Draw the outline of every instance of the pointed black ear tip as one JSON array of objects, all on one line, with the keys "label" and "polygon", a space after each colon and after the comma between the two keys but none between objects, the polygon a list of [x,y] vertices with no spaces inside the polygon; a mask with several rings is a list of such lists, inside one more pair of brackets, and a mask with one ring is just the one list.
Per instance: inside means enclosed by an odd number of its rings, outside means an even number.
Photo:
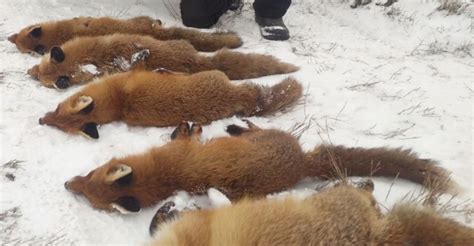
[{"label": "pointed black ear tip", "polygon": [[65,55],[62,49],[58,46],[54,46],[53,48],[52,46],[50,53],[50,57],[57,62],[61,62],[64,61],[65,57]]},{"label": "pointed black ear tip", "polygon": [[41,45],[37,45],[34,49],[35,52],[41,55],[44,55],[45,53],[45,46]]},{"label": "pointed black ear tip", "polygon": [[122,197],[117,200],[117,204],[118,204],[122,207],[128,211],[135,213],[139,212],[141,209],[140,203],[136,198],[129,196],[125,196],[123,197]]},{"label": "pointed black ear tip", "polygon": [[226,132],[230,134],[232,136],[238,136],[242,134],[243,130],[243,128],[237,125],[233,124],[232,125],[228,125],[226,129]]},{"label": "pointed black ear tip", "polygon": [[55,83],[54,83],[57,88],[61,89],[65,89],[69,87],[70,86],[69,79],[67,76],[60,76],[56,81]]},{"label": "pointed black ear tip", "polygon": [[30,32],[30,33],[32,36],[37,38],[41,36],[42,32],[42,30],[41,26],[37,26],[37,27],[32,28]]},{"label": "pointed black ear tip", "polygon": [[81,131],[82,132],[88,136],[94,139],[98,139],[99,137],[98,129],[97,128],[97,124],[95,123],[89,122],[91,123],[87,123],[80,129]]}]

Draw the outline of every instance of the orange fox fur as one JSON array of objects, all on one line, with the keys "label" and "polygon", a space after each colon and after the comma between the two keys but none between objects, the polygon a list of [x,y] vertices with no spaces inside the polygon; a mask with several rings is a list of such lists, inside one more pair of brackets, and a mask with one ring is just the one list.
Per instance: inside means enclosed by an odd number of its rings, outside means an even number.
[{"label": "orange fox fur", "polygon": [[[226,130],[234,136],[217,138],[203,144],[194,135],[180,137],[180,130],[175,131],[178,135],[174,140],[160,147],[153,148],[145,153],[119,158],[114,158],[100,167],[92,171],[86,177],[78,176],[65,183],[66,188],[74,193],[83,194],[95,208],[111,210],[116,207],[120,211],[137,211],[142,207],[148,207],[168,197],[178,190],[183,190],[193,193],[201,193],[212,187],[221,191],[230,199],[235,200],[245,196],[257,197],[290,188],[305,177],[331,178],[335,176],[332,158],[342,165],[342,169],[350,175],[369,175],[393,177],[400,173],[399,177],[422,183],[429,180],[449,180],[447,171],[435,165],[434,161],[419,158],[408,150],[380,148],[369,149],[324,145],[316,147],[313,151],[304,153],[295,137],[282,131],[270,129],[264,130],[249,123],[249,129],[232,125]],[[454,182],[446,182],[445,190],[451,189]],[[375,168],[369,171],[370,165]],[[201,133],[193,130],[194,134]],[[181,123],[178,129],[183,127]]]},{"label": "orange fox fur", "polygon": [[[222,50],[211,56],[205,56],[198,53],[188,42],[183,40],[167,41],[161,41],[145,36],[122,34],[116,34],[98,37],[85,37],[77,38],[51,50],[51,53],[44,56],[40,64],[29,70],[29,74],[38,79],[46,86],[64,88],[57,84],[60,78],[64,78],[68,81],[66,87],[72,84],[84,83],[103,74],[112,73],[137,68],[148,70],[163,68],[175,71],[193,73],[201,71],[217,69],[222,71],[228,75],[230,79],[246,79],[275,74],[289,73],[298,70],[295,66],[281,62],[269,55],[245,54],[226,50]],[[132,56],[144,52],[142,59],[134,64]],[[98,69],[92,72],[83,69],[89,63]]]},{"label": "orange fox fur", "polygon": [[76,37],[93,36],[108,35],[117,33],[147,35],[160,40],[171,40],[184,39],[189,41],[198,51],[215,51],[221,48],[236,48],[241,46],[242,42],[238,35],[231,32],[223,33],[205,33],[190,29],[180,28],[175,27],[167,28],[161,26],[161,21],[144,16],[124,20],[107,17],[96,18],[88,17],[79,17],[65,20],[45,22],[29,26],[24,28],[18,33],[12,35],[7,39],[16,45],[19,50],[24,53],[30,53],[34,52],[42,55],[48,52],[54,46],[59,46],[68,41]]},{"label": "orange fox fur", "polygon": [[219,71],[207,71],[189,75],[162,71],[157,72],[145,71],[132,71],[103,77],[90,84],[58,105],[56,111],[48,113],[40,120],[40,124],[55,126],[68,133],[84,133],[93,138],[98,138],[96,124],[104,124],[114,121],[121,121],[134,126],[155,126],[159,127],[176,125],[185,120],[206,123],[235,115],[246,116],[272,114],[296,101],[302,96],[302,87],[296,80],[289,78],[272,87],[261,86],[251,83],[244,83],[236,86],[230,82],[226,75]]},{"label": "orange fox fur", "polygon": [[190,245],[196,246],[231,245],[408,245],[472,245],[474,241],[474,230],[449,219],[443,218],[433,210],[426,208],[421,208],[408,204],[398,205],[384,216],[380,214],[370,190],[359,189],[345,185],[341,185],[327,190],[302,200],[291,198],[283,200],[272,199],[252,200],[243,200],[234,205],[211,210],[181,212],[176,215],[153,226],[157,230],[152,241],[149,245],[157,246]]}]

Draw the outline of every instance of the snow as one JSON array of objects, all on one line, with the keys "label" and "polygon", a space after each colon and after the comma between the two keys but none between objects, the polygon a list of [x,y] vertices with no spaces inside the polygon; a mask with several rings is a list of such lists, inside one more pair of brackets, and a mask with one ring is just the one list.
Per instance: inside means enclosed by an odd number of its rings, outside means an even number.
[{"label": "snow", "polygon": [[85,72],[90,74],[95,75],[99,74],[99,71],[98,71],[96,66],[92,64],[87,64],[85,65],[81,65],[79,69],[81,70],[79,71]]},{"label": "snow", "polygon": [[131,67],[131,65],[129,61],[125,58],[121,56],[119,57],[114,58],[113,63],[114,67],[116,67],[120,69],[122,71],[128,71]]},{"label": "snow", "polygon": [[[474,74],[472,18],[472,8],[468,7],[462,14],[452,15],[435,10],[439,4],[435,2],[401,0],[386,8],[370,4],[351,9],[350,2],[295,0],[284,19],[292,38],[286,42],[267,41],[261,38],[250,2],[246,1],[242,13],[229,13],[222,17],[215,29],[236,31],[243,37],[244,45],[238,51],[270,54],[301,67],[293,76],[304,84],[306,97],[303,102],[290,111],[270,117],[249,119],[261,127],[287,130],[296,124],[304,122],[311,125],[301,136],[300,142],[306,151],[324,142],[353,146],[373,147],[382,146],[413,148],[423,158],[437,159],[441,166],[453,172],[453,179],[466,189],[466,193],[452,201],[458,203],[473,197],[473,80]],[[83,175],[111,158],[140,152],[168,141],[173,128],[153,128],[131,127],[119,122],[102,126],[100,140],[90,140],[80,136],[68,135],[54,128],[38,125],[38,118],[55,108],[60,101],[80,89],[80,87],[59,91],[43,87],[26,74],[27,69],[38,63],[39,58],[19,53],[7,39],[9,35],[28,25],[39,22],[81,16],[113,16],[123,18],[145,15],[161,19],[165,26],[181,25],[175,13],[179,13],[179,1],[132,0],[77,1],[69,0],[2,0],[0,4],[0,38],[2,59],[0,63],[1,116],[0,123],[1,148],[0,165],[13,160],[22,160],[18,168],[0,168],[0,213],[17,215],[0,221],[1,241],[32,242],[43,244],[53,241],[57,244],[115,244],[134,245],[148,241],[148,227],[152,217],[161,204],[131,215],[94,210],[84,198],[67,192],[63,186],[65,181],[76,175]],[[376,199],[387,209],[408,194],[420,190],[420,186],[401,180],[374,178]],[[177,204],[178,209],[213,206],[206,196],[190,196],[184,192],[178,192],[176,196],[168,198]],[[202,140],[226,135],[224,129],[227,124],[243,124],[238,118],[234,117],[214,122],[203,129]],[[307,178],[291,189],[272,196],[296,195],[301,197],[314,193],[314,188],[322,184]],[[263,85],[274,85],[288,75],[277,75],[252,80]],[[449,215],[464,223],[472,224],[472,217],[458,213]]]},{"label": "snow", "polygon": [[150,53],[149,49],[144,49],[132,54],[130,61],[131,59],[131,64],[134,65],[148,58],[150,54]]},{"label": "snow", "polygon": [[211,202],[212,207],[215,208],[222,206],[230,205],[231,203],[231,202],[223,193],[218,190],[214,188],[210,188],[212,189],[209,189],[207,194],[208,194],[209,199]]}]

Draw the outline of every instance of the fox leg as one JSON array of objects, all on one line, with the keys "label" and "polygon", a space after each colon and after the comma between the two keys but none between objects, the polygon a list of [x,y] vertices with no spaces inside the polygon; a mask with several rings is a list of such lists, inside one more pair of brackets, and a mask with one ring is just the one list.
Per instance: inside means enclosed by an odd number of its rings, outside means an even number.
[{"label": "fox leg", "polygon": [[254,123],[247,119],[242,119],[242,121],[244,121],[247,125],[249,130],[261,130],[261,128],[254,124]]},{"label": "fox leg", "polygon": [[232,136],[239,136],[245,133],[262,130],[260,128],[250,121],[246,119],[242,120],[247,124],[248,127],[247,128],[239,126],[234,124],[227,126],[227,127],[226,131]]},{"label": "fox leg", "polygon": [[178,217],[180,212],[176,209],[176,205],[173,201],[169,201],[162,205],[158,210],[152,219],[152,220],[149,227],[149,232],[152,237],[154,234],[162,224],[170,221]]},{"label": "fox leg", "polygon": [[189,138],[190,134],[190,130],[191,130],[189,125],[186,121],[182,121],[173,131],[171,135],[171,140],[182,139],[184,139]]},{"label": "fox leg", "polygon": [[202,134],[202,128],[201,124],[197,123],[193,123],[191,127],[190,136],[192,140],[196,140],[199,141]]},{"label": "fox leg", "polygon": [[199,141],[202,133],[202,128],[201,124],[197,123],[194,123],[190,126],[188,122],[184,121],[182,121],[174,130],[171,135],[171,140],[182,139],[188,139],[195,140]]}]

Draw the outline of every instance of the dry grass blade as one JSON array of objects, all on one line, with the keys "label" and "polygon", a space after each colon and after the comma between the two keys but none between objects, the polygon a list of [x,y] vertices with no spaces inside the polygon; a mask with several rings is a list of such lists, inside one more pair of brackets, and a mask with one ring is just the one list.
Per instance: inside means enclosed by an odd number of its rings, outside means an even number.
[{"label": "dry grass blade", "polygon": [[10,161],[6,163],[1,166],[4,169],[22,169],[20,165],[20,163],[22,163],[26,161],[19,160],[13,159],[15,160],[10,160]]},{"label": "dry grass blade", "polygon": [[386,202],[390,194],[392,189],[395,182],[398,178],[400,173],[398,172],[394,179],[392,181],[392,183],[391,183],[388,191],[385,198],[385,200]]},{"label": "dry grass blade", "polygon": [[162,2],[165,6],[165,7],[173,18],[173,19],[178,20],[182,19],[181,18],[181,16],[179,12],[174,8],[173,4],[170,0],[166,0]]},{"label": "dry grass blade", "polygon": [[13,208],[3,211],[5,212],[0,213],[0,221],[3,222],[7,220],[8,219],[13,218],[17,218],[21,216],[21,213],[19,211],[19,207],[13,207]]},{"label": "dry grass blade", "polygon": [[295,137],[299,140],[302,135],[313,126],[313,116],[308,117],[310,118],[305,117],[305,118],[302,122],[298,122],[294,124],[286,131]]}]

